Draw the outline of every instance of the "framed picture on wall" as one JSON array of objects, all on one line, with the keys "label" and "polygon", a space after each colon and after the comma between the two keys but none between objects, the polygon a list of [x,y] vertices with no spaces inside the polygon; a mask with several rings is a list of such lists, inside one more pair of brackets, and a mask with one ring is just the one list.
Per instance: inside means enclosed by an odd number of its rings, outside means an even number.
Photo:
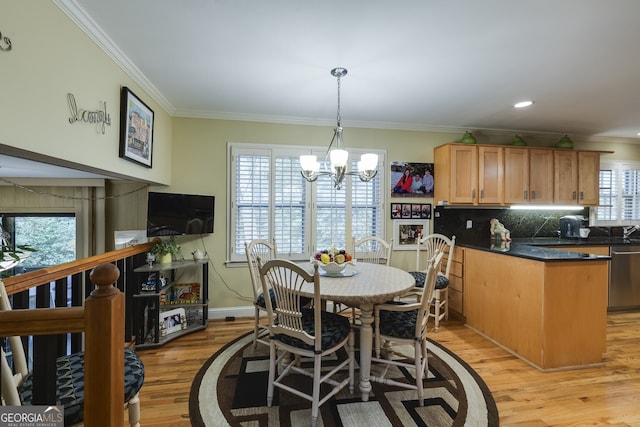
[{"label": "framed picture on wall", "polygon": [[431,219],[431,212],[432,204],[428,203],[391,203],[391,207],[390,211],[392,220],[401,219]]},{"label": "framed picture on wall", "polygon": [[390,173],[391,179],[391,197],[433,197],[434,183],[434,163],[405,162],[391,162],[391,169]]},{"label": "framed picture on wall", "polygon": [[127,87],[123,87],[121,91],[120,134],[120,138],[119,155],[120,157],[150,168],[152,167],[154,112],[141,100],[131,91]]},{"label": "framed picture on wall", "polygon": [[416,250],[418,246],[418,240],[419,236],[429,232],[429,220],[413,219],[406,220],[405,219],[393,221],[393,250]]}]

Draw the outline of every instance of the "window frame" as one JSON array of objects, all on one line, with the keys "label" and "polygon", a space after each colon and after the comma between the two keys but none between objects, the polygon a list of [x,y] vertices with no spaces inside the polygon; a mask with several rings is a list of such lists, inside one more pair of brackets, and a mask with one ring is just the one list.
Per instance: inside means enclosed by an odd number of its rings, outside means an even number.
[{"label": "window frame", "polygon": [[[640,175],[640,162],[634,161],[623,161],[608,160],[600,162],[599,175],[604,171],[612,170],[616,172],[613,177],[617,180],[617,189],[612,207],[615,211],[615,216],[617,219],[612,220],[598,219],[598,211],[601,207],[594,207],[590,209],[590,225],[595,226],[611,227],[618,226],[625,226],[634,225],[640,223],[640,215],[636,218],[628,219],[623,219],[623,214],[624,198],[622,181],[623,179],[623,171],[628,170],[636,170]],[[599,187],[599,201],[604,197],[611,198],[611,193],[603,194],[604,187]],[[636,199],[640,205],[640,194]],[[640,206],[638,212],[640,213]]]},{"label": "window frame", "polygon": [[[236,195],[236,182],[237,164],[236,160],[238,155],[268,155],[271,166],[276,156],[284,154],[297,158],[304,154],[316,154],[321,162],[324,158],[326,153],[326,147],[285,145],[271,145],[255,143],[228,142],[227,151],[227,195],[228,199],[227,228],[226,263],[230,265],[234,263],[247,263],[243,248],[236,248],[236,231],[235,226],[237,218]],[[304,252],[300,253],[289,254],[279,249],[279,257],[296,261],[306,261],[316,250],[312,242],[316,242],[317,216],[317,182],[305,182]],[[386,238],[386,206],[387,188],[385,168],[386,160],[386,150],[377,150],[349,148],[350,160],[354,165],[361,154],[374,152],[379,155],[378,169],[380,188],[375,193],[379,202],[378,209],[380,213],[379,226],[380,237]],[[346,245],[350,247],[352,232],[351,228],[352,180],[360,180],[356,176],[347,175],[340,191],[344,191],[347,204],[345,235],[347,240]],[[275,221],[273,201],[273,188],[269,186],[269,221],[268,240],[273,240],[275,233]],[[274,171],[269,169],[270,182],[274,182]]]}]

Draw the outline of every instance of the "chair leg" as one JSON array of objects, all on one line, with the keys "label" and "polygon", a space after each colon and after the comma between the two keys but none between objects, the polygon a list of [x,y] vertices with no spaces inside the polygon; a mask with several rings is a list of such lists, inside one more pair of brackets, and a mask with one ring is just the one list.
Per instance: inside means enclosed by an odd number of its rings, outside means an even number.
[{"label": "chair leg", "polygon": [[434,292],[434,312],[435,316],[434,319],[435,327],[435,331],[438,331],[439,327],[440,315],[440,291],[441,290],[437,289]]},{"label": "chair leg", "polygon": [[127,402],[128,406],[128,415],[129,423],[131,427],[139,427],[140,415],[140,404],[138,392],[134,397]]},{"label": "chair leg", "polygon": [[268,381],[267,400],[267,406],[270,407],[272,406],[274,390],[274,383],[277,366],[276,363],[276,353],[277,353],[275,345],[272,340],[269,345],[270,347],[269,373]]},{"label": "chair leg", "polygon": [[321,370],[321,356],[317,353],[314,357],[314,373],[313,380],[312,403],[312,410],[311,417],[312,415],[311,423],[312,427],[316,427],[319,409],[320,384]]},{"label": "chair leg", "polygon": [[423,383],[423,376],[424,372],[422,345],[422,341],[415,340],[414,345],[415,373],[417,394],[420,407],[424,406]]},{"label": "chair leg", "polygon": [[260,310],[256,307],[254,307],[255,314],[254,331],[254,333],[253,344],[255,348],[257,346],[257,342],[259,335],[259,322]]},{"label": "chair leg", "polygon": [[444,315],[444,319],[447,320],[448,320],[448,287],[444,289],[443,290],[443,294],[444,300],[443,298]]}]

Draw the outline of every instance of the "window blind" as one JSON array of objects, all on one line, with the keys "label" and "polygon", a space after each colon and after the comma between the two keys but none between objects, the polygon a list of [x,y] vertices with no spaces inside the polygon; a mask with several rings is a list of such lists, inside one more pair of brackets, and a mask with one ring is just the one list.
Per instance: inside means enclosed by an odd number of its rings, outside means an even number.
[{"label": "window blind", "polygon": [[[287,146],[265,149],[264,145],[229,143],[229,150],[231,162],[229,178],[230,220],[228,259],[232,261],[245,261],[244,243],[254,239],[276,240],[280,257],[298,260],[308,259],[315,251],[335,245],[340,248],[348,248],[352,240],[371,235],[385,238],[383,206],[384,159],[384,152],[379,152],[379,173],[372,181],[365,183],[355,176],[346,176],[340,191],[336,189],[330,176],[320,175],[315,183],[309,183],[300,175],[299,156],[313,151],[321,157],[325,153],[303,147]],[[357,170],[357,161],[352,160],[349,170]],[[353,158],[359,158],[359,152],[349,150]]]}]

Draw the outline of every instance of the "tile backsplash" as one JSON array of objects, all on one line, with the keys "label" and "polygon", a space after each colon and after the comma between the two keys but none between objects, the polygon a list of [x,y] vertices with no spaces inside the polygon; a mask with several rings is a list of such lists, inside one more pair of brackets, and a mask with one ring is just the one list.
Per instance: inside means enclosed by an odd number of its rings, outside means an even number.
[{"label": "tile backsplash", "polygon": [[559,237],[559,219],[565,215],[582,215],[588,218],[589,214],[589,208],[585,208],[581,211],[569,210],[515,210],[507,208],[463,208],[443,206],[436,206],[433,213],[434,232],[450,236],[455,235],[458,242],[469,242],[484,238],[490,238],[490,219],[497,218],[510,232],[512,238],[553,237]]}]

